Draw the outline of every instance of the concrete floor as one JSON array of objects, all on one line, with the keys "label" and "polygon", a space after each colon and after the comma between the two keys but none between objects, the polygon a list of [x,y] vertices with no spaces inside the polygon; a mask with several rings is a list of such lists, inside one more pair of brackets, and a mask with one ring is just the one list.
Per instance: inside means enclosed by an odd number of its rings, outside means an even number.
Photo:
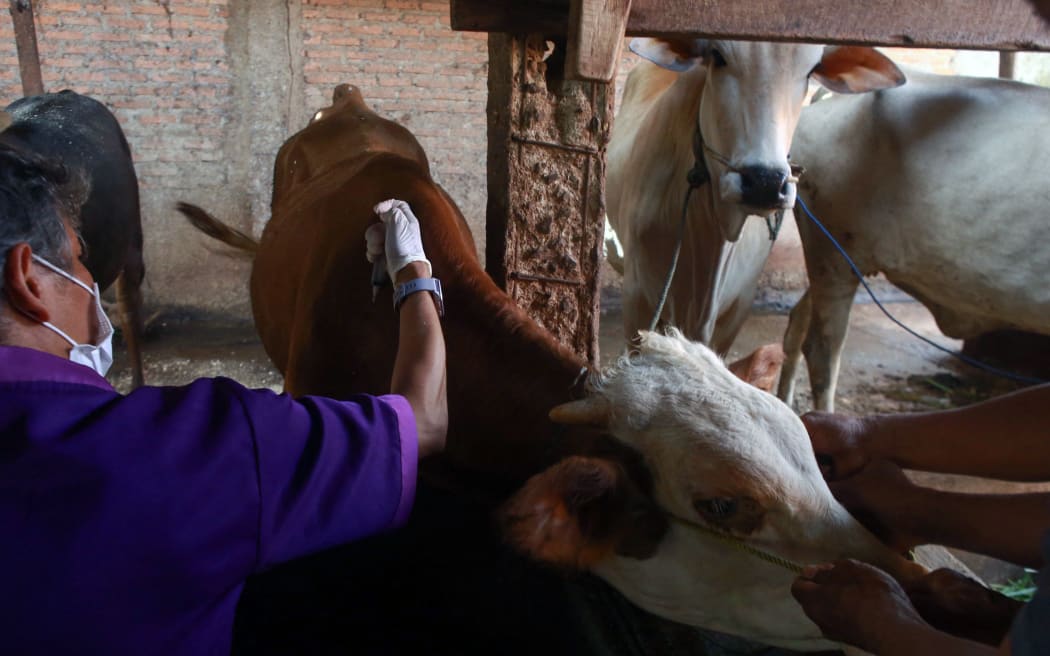
[{"label": "concrete floor", "polygon": [[[986,375],[911,337],[884,317],[873,303],[854,305],[839,384],[837,411],[852,414],[923,411],[963,405],[1016,389],[1018,385]],[[181,385],[203,376],[228,376],[250,387],[266,387],[279,391],[282,383],[280,374],[271,366],[249,320],[171,310],[160,313],[150,326],[145,347],[146,378],[153,385]],[[772,299],[766,297],[746,324],[728,359],[744,356],[760,345],[781,341],[793,297],[781,294]],[[954,350],[962,345],[941,335],[926,308],[891,289],[886,294],[887,308],[916,331]],[[623,347],[619,291],[611,286],[603,293],[601,343],[602,360],[606,362],[619,354]],[[951,489],[1011,492],[1029,487],[953,477],[917,475],[924,483]],[[1018,568],[961,553],[963,560],[987,580],[1000,581],[1020,574]],[[130,388],[130,375],[122,345],[117,344],[111,379],[122,392]],[[798,384],[796,411],[805,412],[812,406],[804,371]]]}]

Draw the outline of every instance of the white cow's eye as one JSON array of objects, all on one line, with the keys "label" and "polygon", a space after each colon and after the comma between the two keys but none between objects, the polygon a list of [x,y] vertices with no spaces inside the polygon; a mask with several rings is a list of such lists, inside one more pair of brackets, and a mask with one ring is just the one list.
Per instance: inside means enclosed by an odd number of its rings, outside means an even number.
[{"label": "white cow's eye", "polygon": [[709,56],[715,68],[720,68],[725,67],[727,63],[724,57],[719,50],[712,48],[709,52]]},{"label": "white cow's eye", "polygon": [[737,512],[738,504],[737,500],[733,498],[721,497],[714,497],[716,498],[696,500],[693,506],[706,518],[715,520],[728,518]]}]

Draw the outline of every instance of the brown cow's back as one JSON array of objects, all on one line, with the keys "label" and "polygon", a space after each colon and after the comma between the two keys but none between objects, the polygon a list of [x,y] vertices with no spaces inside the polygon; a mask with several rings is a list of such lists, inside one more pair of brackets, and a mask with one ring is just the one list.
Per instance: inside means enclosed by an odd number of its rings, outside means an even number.
[{"label": "brown cow's back", "polygon": [[510,485],[521,482],[557,457],[568,437],[556,434],[546,415],[553,406],[569,400],[585,363],[519,310],[482,270],[465,220],[447,194],[431,179],[424,152],[407,130],[370,112],[356,91],[342,92],[330,108],[282,147],[275,165],[273,214],[259,245],[251,280],[254,319],[267,352],[285,376],[286,390],[295,395],[318,394],[340,398],[359,392],[379,393],[388,390],[396,351],[397,320],[388,286],[372,303],[371,264],[365,259],[365,229],[378,220],[372,207],[389,197],[406,200],[419,218],[424,246],[445,291],[447,311],[444,324],[447,347],[450,432],[444,462]]}]

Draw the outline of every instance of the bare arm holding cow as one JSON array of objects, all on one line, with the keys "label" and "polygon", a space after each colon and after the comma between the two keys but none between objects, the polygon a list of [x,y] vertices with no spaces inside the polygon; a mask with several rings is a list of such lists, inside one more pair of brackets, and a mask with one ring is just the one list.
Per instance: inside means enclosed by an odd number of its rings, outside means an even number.
[{"label": "bare arm holding cow", "polygon": [[[430,294],[416,293],[405,297],[399,308],[399,342],[391,383],[391,392],[404,396],[412,407],[415,416],[419,438],[420,457],[441,451],[444,447],[448,421],[446,386],[445,346],[437,307]],[[418,222],[406,202],[388,199],[375,207],[384,227],[375,226],[375,230],[370,229],[368,237],[370,259],[383,254],[392,281],[399,286],[412,280],[431,277],[431,267],[423,252]]]},{"label": "bare arm holding cow", "polygon": [[1045,565],[1039,549],[1040,539],[1050,526],[1050,493],[1000,494],[973,494],[942,491],[913,484],[898,466],[887,460],[877,460],[847,479],[829,482],[829,486],[836,498],[871,530],[891,546],[904,551],[921,544],[936,544],[969,550],[1035,568]]},{"label": "bare arm holding cow", "polygon": [[1050,443],[1047,439],[1046,416],[1050,408],[1050,384],[1029,388],[970,406],[950,410],[924,413],[878,415],[861,418],[855,418],[826,413],[810,413],[803,417],[817,453],[832,459],[831,479],[840,479],[851,475],[873,460],[888,459],[907,469],[962,474],[1018,481],[1050,481]]},{"label": "bare arm holding cow", "polygon": [[[923,543],[937,543],[991,555],[1034,567],[1046,566],[1039,544],[1050,523],[1050,494],[991,495],[950,493],[915,485],[905,475],[900,467],[1027,481],[1050,479],[1050,448],[1046,440],[1046,419],[1050,406],[1050,385],[1042,385],[967,407],[947,411],[854,418],[815,412],[803,418],[834,495],[872,530],[900,549]],[[946,627],[953,635],[978,623],[1007,627],[1018,605],[958,575],[950,581],[939,571],[902,587],[880,571],[848,560],[810,568],[796,581],[792,591],[810,617],[829,635],[877,653],[1009,653],[1009,638],[995,651],[939,631],[928,623],[931,612],[942,618],[954,612],[957,620]],[[1045,576],[1039,584],[1040,610],[1028,614],[1035,618],[1046,609]],[[867,612],[873,609],[879,621],[871,622]],[[1029,630],[1022,640],[1032,642]]]},{"label": "bare arm holding cow", "polygon": [[834,494],[877,533],[903,550],[927,542],[967,549],[1034,567],[1044,565],[1039,550],[1040,536],[1047,530],[1050,493],[995,495],[949,493],[912,484],[898,468],[973,475],[1023,481],[1050,480],[1050,443],[1046,438],[1046,408],[1050,408],[1050,385],[1041,385],[968,407],[931,413],[884,415],[858,419],[815,412],[803,418],[817,453],[829,463],[825,470]]},{"label": "bare arm holding cow", "polygon": [[801,604],[808,615],[827,637],[858,647],[874,654],[899,656],[935,654],[952,654],[960,656],[1010,654],[1009,638],[1005,639],[998,648],[958,637],[939,630],[925,620],[909,599],[909,593],[894,579],[875,567],[852,560],[842,560],[831,563],[808,567],[792,586],[792,593]]}]

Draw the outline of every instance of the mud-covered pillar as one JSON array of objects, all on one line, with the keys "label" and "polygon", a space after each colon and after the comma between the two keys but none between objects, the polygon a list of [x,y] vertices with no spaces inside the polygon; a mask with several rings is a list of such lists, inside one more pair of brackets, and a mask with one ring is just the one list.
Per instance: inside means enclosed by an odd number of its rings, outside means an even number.
[{"label": "mud-covered pillar", "polygon": [[613,84],[564,80],[565,46],[538,35],[489,35],[488,185],[486,265],[490,274],[528,314],[594,365],[598,360],[598,307],[604,219],[605,154],[611,126],[614,95]]}]

